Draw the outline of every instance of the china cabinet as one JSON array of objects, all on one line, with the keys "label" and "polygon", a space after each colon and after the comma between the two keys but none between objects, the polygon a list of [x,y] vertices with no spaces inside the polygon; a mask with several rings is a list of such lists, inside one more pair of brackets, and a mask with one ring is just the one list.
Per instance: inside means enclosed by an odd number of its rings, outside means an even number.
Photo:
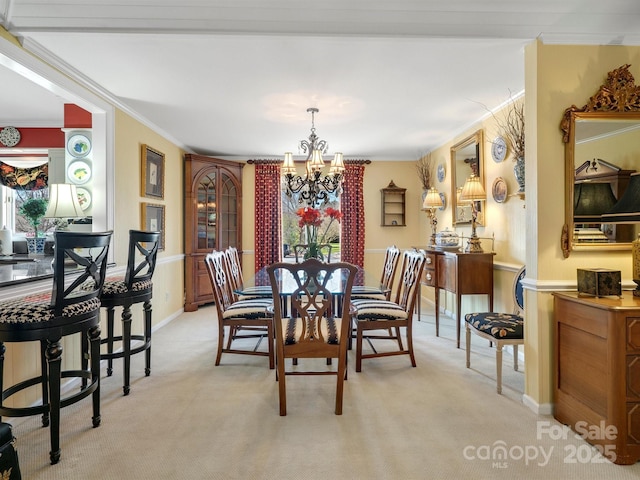
[{"label": "china cabinet", "polygon": [[213,302],[213,293],[204,262],[204,256],[214,250],[223,250],[230,246],[236,247],[241,254],[241,228],[242,172],[243,164],[195,154],[186,154],[184,169],[185,195],[184,212],[185,222],[185,311],[193,311],[203,304]]}]

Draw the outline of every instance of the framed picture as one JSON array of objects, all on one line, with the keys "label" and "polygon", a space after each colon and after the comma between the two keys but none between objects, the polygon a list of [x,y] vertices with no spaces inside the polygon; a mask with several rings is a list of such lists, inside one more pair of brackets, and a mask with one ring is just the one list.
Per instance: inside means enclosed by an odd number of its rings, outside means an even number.
[{"label": "framed picture", "polygon": [[151,148],[148,145],[142,144],[141,163],[142,169],[141,173],[142,185],[142,196],[160,199],[164,199],[164,188],[165,158],[164,154]]},{"label": "framed picture", "polygon": [[159,250],[164,250],[165,240],[165,206],[157,204],[145,203],[143,201],[142,205],[141,226],[142,230],[149,231],[157,231],[161,232],[159,246]]}]

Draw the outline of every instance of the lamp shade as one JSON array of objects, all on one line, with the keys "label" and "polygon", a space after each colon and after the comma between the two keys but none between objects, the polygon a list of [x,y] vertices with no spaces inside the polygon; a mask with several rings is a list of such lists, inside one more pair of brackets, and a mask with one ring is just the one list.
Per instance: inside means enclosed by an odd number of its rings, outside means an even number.
[{"label": "lamp shade", "polygon": [[615,205],[607,212],[601,216],[600,223],[636,223],[640,222],[640,173],[631,174],[629,184],[621,197]]},{"label": "lamp shade", "polygon": [[602,214],[610,211],[614,206],[616,202],[610,183],[606,182],[585,182],[574,185],[574,223],[602,223]]},{"label": "lamp shade", "polygon": [[474,175],[471,175],[465,182],[460,195],[460,200],[463,202],[471,202],[475,201],[486,200],[486,194],[484,189],[480,182],[480,179]]},{"label": "lamp shade", "polygon": [[282,168],[282,174],[286,175],[287,174],[295,175],[296,171],[292,152],[287,152],[285,153],[284,162]]},{"label": "lamp shade", "polygon": [[442,200],[439,193],[435,188],[436,187],[431,187],[428,191],[424,199],[423,204],[423,209],[433,209],[442,207]]},{"label": "lamp shade", "polygon": [[49,200],[47,209],[44,215],[45,218],[81,218],[85,216],[80,205],[75,185],[69,184],[51,184],[49,187]]},{"label": "lamp shade", "polygon": [[345,169],[343,158],[343,154],[340,152],[336,152],[330,166],[329,174],[336,175],[342,174]]},{"label": "lamp shade", "polygon": [[322,155],[322,151],[315,149],[314,148],[311,158],[309,162],[308,168],[313,172],[317,171],[321,171],[324,167],[325,164]]}]

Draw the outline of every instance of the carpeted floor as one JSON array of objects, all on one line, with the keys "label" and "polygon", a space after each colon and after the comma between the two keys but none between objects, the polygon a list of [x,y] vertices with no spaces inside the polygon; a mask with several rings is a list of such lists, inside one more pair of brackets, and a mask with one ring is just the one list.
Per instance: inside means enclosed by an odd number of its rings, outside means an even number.
[{"label": "carpeted floor", "polygon": [[[512,356],[505,355],[503,396],[495,393],[494,352],[484,340],[473,336],[471,369],[465,369],[465,349],[455,349],[453,321],[441,318],[441,336],[436,338],[432,316],[415,323],[416,368],[411,367],[407,356],[365,360],[362,373],[355,374],[352,359],[345,389],[343,416],[333,415],[335,384],[334,377],[288,377],[288,416],[278,416],[277,384],[266,358],[223,354],[221,366],[214,367],[216,331],[214,306],[183,315],[154,333],[151,377],[143,377],[143,355],[133,357],[131,395],[122,397],[120,362],[116,362],[114,375],[102,379],[102,426],[91,429],[91,402],[87,400],[63,409],[61,425],[62,456],[59,465],[49,465],[49,430],[40,427],[40,418],[13,419],[23,478],[79,480],[104,479],[158,480],[163,479],[387,479],[391,480],[528,478],[535,479],[640,479],[640,466],[617,466],[598,458],[593,448],[571,433],[556,441],[540,431],[550,426],[559,427],[552,417],[538,417],[520,402],[524,389],[524,374],[511,369]],[[507,455],[502,461],[490,458],[504,447]]]}]

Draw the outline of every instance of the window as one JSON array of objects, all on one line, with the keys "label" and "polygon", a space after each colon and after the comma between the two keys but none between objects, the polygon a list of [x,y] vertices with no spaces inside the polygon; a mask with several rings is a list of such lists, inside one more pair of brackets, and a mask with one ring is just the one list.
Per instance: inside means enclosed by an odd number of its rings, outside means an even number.
[{"label": "window", "polygon": [[[305,229],[299,226],[299,217],[296,213],[299,209],[307,206],[306,203],[299,203],[299,194],[287,195],[284,184],[281,189],[282,205],[282,229],[283,257],[284,261],[295,261],[294,245],[307,243],[305,236]],[[330,225],[330,220],[325,217],[319,231],[319,237],[323,237],[325,241],[332,244],[331,257],[332,261],[340,261],[340,238],[341,232],[340,223],[334,221]],[[340,199],[338,194],[330,194],[330,201],[320,207],[323,211],[328,207],[336,209],[340,209]]]}]

